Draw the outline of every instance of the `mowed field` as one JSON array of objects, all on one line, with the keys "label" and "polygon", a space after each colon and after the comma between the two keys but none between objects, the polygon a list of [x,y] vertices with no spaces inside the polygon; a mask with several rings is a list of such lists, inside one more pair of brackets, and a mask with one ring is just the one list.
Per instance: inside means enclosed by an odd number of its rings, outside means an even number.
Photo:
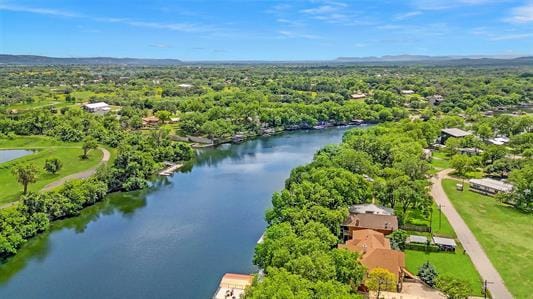
[{"label": "mowed field", "polygon": [[[38,136],[30,136],[28,137],[16,137],[12,139],[4,139],[0,140],[0,150],[5,149],[32,149],[36,151],[32,154],[28,155],[6,162],[0,164],[0,190],[2,190],[0,197],[0,205],[17,200],[18,196],[22,193],[23,187],[16,180],[15,176],[12,175],[11,170],[14,165],[21,163],[33,163],[39,172],[37,182],[29,185],[29,191],[36,191],[41,189],[48,184],[65,176],[92,168],[98,165],[102,158],[103,154],[101,150],[90,150],[88,159],[82,159],[81,156],[83,152],[79,143],[65,143],[51,138]],[[46,159],[55,158],[60,159],[63,165],[62,169],[52,176],[43,169]]]},{"label": "mowed field", "polygon": [[469,186],[465,183],[465,191],[461,192],[455,189],[456,180],[447,179],[443,181],[443,188],[456,209],[467,224],[502,277],[506,285],[515,298],[531,298],[533,282],[533,215],[526,214],[499,202],[494,198],[469,191]]}]

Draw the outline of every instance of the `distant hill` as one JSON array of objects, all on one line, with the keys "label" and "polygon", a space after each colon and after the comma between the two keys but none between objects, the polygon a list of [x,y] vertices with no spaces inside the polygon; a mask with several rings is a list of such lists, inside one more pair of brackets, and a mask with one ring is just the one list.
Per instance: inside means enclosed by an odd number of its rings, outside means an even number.
[{"label": "distant hill", "polygon": [[19,65],[177,65],[183,63],[177,59],[153,59],[131,58],[96,57],[76,58],[63,58],[42,56],[30,55],[16,55],[0,54],[0,64]]},{"label": "distant hill", "polygon": [[470,56],[436,56],[414,55],[388,55],[390,56],[372,57],[338,57],[335,61],[339,63],[347,63],[377,65],[406,65],[410,64],[431,65],[448,65],[452,66],[457,65],[470,65],[474,66],[479,65],[510,65],[514,66],[523,65],[533,65],[533,56],[528,56],[522,57],[501,55],[487,56],[480,55]]},{"label": "distant hill", "polygon": [[437,56],[415,55],[395,55],[363,57],[342,57],[332,60],[278,61],[251,60],[249,61],[240,60],[212,61],[183,61],[176,59],[154,59],[132,58],[94,57],[65,58],[29,55],[18,55],[0,54],[0,65],[98,65],[163,66],[201,64],[212,65],[216,64],[229,65],[242,65],[265,64],[304,65],[312,64],[317,65],[375,65],[392,66],[396,65],[455,66],[488,66],[493,65],[500,66],[512,66],[533,65],[533,56],[529,56],[521,57],[500,55],[488,56],[479,55],[473,56]]}]

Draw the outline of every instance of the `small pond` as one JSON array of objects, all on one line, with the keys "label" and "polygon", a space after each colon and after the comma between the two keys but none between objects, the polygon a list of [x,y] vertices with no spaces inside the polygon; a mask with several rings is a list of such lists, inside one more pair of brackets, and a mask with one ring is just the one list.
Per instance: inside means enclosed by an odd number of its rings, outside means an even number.
[{"label": "small pond", "polygon": [[33,153],[35,151],[29,150],[20,150],[16,149],[18,150],[0,150],[0,163],[2,163],[19,158]]}]

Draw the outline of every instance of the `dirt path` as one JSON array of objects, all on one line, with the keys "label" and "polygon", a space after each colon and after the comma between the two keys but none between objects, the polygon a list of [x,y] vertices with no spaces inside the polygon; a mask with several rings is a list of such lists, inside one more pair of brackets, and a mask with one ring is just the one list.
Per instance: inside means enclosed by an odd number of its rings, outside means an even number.
[{"label": "dirt path", "polygon": [[442,179],[447,177],[453,169],[446,169],[439,172],[431,180],[433,184],[431,189],[431,193],[437,204],[441,205],[441,209],[449,221],[456,233],[458,238],[481,276],[483,280],[489,281],[488,288],[493,298],[498,299],[502,299],[513,298],[496,269],[494,267],[471,231],[455,209],[444,191],[442,184]]},{"label": "dirt path", "polygon": [[75,179],[82,179],[87,178],[95,174],[98,167],[104,163],[108,162],[110,158],[110,153],[107,149],[103,148],[98,148],[103,152],[103,156],[102,159],[98,165],[84,171],[76,173],[66,176],[47,185],[43,188],[42,187],[41,191],[49,191],[57,187],[62,185],[66,182]]}]

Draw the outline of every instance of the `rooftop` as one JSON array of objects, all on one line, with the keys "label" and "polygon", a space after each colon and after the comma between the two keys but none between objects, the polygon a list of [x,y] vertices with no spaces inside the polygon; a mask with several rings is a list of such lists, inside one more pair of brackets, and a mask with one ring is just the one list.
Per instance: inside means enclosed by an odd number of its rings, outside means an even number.
[{"label": "rooftop", "polygon": [[470,135],[471,135],[471,133],[458,128],[448,128],[440,130],[442,131],[442,132],[454,137],[464,137]]},{"label": "rooftop", "polygon": [[86,107],[91,109],[104,108],[109,107],[109,105],[107,103],[103,102],[98,102],[94,103],[90,103],[83,105]]},{"label": "rooftop", "polygon": [[408,243],[419,243],[426,244],[428,240],[427,237],[423,236],[414,235],[410,235],[407,240]]},{"label": "rooftop", "polygon": [[349,209],[350,213],[359,214],[369,214],[388,215],[392,215],[394,214],[394,210],[392,208],[388,208],[383,206],[379,206],[374,204],[360,204],[358,205],[352,205]]},{"label": "rooftop", "polygon": [[500,181],[488,178],[484,178],[482,179],[471,179],[468,181],[472,184],[480,185],[486,187],[500,191],[502,191],[507,192],[512,190],[513,186],[512,184],[507,183]]},{"label": "rooftop", "polygon": [[438,245],[441,245],[455,247],[457,246],[455,241],[454,239],[438,237],[435,236],[432,238],[434,243]]},{"label": "rooftop", "polygon": [[368,214],[355,214],[351,213],[348,218],[343,224],[345,226],[379,230],[388,230],[393,231],[398,229],[398,221],[396,216],[390,215]]}]

